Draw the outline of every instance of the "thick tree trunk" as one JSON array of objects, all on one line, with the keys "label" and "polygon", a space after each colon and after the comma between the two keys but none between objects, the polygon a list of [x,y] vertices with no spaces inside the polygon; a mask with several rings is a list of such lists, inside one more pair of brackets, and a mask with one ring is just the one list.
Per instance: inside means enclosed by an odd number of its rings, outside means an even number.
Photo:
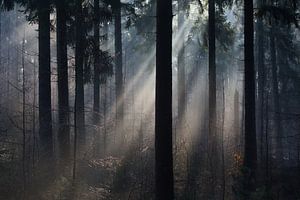
[{"label": "thick tree trunk", "polygon": [[66,23],[66,9],[65,0],[56,0],[56,7],[57,31],[56,29],[57,37],[57,60],[58,86],[58,90],[59,124],[59,142],[61,154],[64,158],[68,157],[70,152],[70,146],[69,123],[69,97],[68,74],[68,67],[67,46]]},{"label": "thick tree trunk", "polygon": [[257,152],[256,137],[255,104],[255,78],[254,55],[254,37],[253,14],[253,0],[244,1],[244,34],[244,41],[245,71],[245,106],[245,141],[244,162],[244,166],[250,172],[246,176],[246,183],[245,185],[247,190],[253,190],[255,186],[255,179],[257,164]]},{"label": "thick tree trunk", "polygon": [[76,116],[77,126],[79,134],[85,133],[84,132],[85,119],[84,112],[84,85],[83,62],[84,46],[84,42],[83,21],[82,4],[82,0],[76,0],[76,39],[75,60],[75,71],[76,77],[75,79],[77,100],[76,105]]},{"label": "thick tree trunk", "polygon": [[100,17],[99,19],[100,15],[99,0],[94,0],[94,49],[95,47],[94,52],[94,101],[93,108],[94,110],[96,123],[100,122],[99,121],[99,113],[100,95],[100,76],[99,72],[100,64],[100,57],[99,53],[100,47]]},{"label": "thick tree trunk", "polygon": [[124,91],[123,84],[123,79],[122,48],[122,42],[121,21],[121,4],[120,0],[116,0],[116,4],[114,10],[115,31],[115,70],[116,98],[116,122],[117,130],[118,134],[121,134],[123,126],[124,108],[123,89]]},{"label": "thick tree trunk", "polygon": [[215,48],[215,0],[210,0],[209,3],[209,132],[210,136],[214,136],[215,132],[216,124],[216,68],[215,57],[216,53]]},{"label": "thick tree trunk", "polygon": [[215,62],[216,57],[215,40],[216,40],[215,33],[215,0],[209,0],[209,75],[209,113],[208,111],[209,119],[209,126],[208,135],[209,141],[208,139],[210,161],[209,166],[210,176],[210,192],[211,198],[215,198],[215,188],[217,172],[215,165],[217,161],[217,146],[216,141],[217,143],[216,134],[216,60]]},{"label": "thick tree trunk", "polygon": [[174,196],[173,169],[172,137],[172,0],[157,0],[157,16],[156,61],[156,86],[155,109],[155,161],[156,185],[156,200],[173,200]]},{"label": "thick tree trunk", "polygon": [[52,155],[53,151],[53,147],[52,128],[51,105],[51,80],[50,57],[50,6],[48,0],[39,1],[38,6],[38,19],[39,31],[38,35],[39,43],[39,100],[39,131],[42,149],[43,155]]}]

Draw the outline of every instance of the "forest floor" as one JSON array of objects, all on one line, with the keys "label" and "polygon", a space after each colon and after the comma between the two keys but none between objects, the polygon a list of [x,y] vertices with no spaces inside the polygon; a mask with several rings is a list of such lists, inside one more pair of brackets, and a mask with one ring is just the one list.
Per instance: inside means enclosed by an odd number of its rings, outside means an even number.
[{"label": "forest floor", "polygon": [[[77,172],[75,181],[72,176],[69,175],[72,173],[60,173],[55,180],[48,184],[48,187],[44,191],[39,193],[37,198],[47,200],[51,199],[56,200],[106,200],[115,199],[112,194],[113,181],[116,173],[117,168],[120,164],[120,159],[110,156],[100,159],[92,159],[82,160],[77,163]],[[65,168],[65,171],[72,172],[71,166]],[[63,174],[68,174],[67,176]]]}]

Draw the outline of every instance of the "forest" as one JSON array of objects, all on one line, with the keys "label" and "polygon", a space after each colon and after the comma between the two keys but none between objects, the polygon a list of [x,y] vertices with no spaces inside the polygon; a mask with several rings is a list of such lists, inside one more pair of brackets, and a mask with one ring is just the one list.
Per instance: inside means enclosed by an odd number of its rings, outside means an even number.
[{"label": "forest", "polygon": [[0,200],[7,200],[296,200],[300,198],[300,0],[0,0]]}]

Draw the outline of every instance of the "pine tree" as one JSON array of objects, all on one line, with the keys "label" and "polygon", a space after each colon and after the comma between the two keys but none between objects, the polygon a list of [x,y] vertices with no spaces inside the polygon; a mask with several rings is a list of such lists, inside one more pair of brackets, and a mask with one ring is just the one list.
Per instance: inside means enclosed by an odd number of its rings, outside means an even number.
[{"label": "pine tree", "polygon": [[39,0],[37,3],[38,29],[38,33],[39,59],[39,124],[39,131],[42,147],[44,149],[43,153],[52,155],[53,151],[52,125],[51,108],[51,80],[50,57],[50,4],[49,0]]},{"label": "pine tree", "polygon": [[174,198],[173,164],[172,141],[172,0],[157,0],[157,23],[156,58],[156,86],[155,109],[155,170],[156,200],[173,200]]},{"label": "pine tree", "polygon": [[76,116],[77,126],[79,134],[83,134],[84,132],[85,121],[84,106],[84,77],[83,64],[84,56],[83,58],[84,52],[84,36],[83,25],[84,27],[83,20],[82,0],[76,0],[76,14],[75,19],[76,33],[75,62],[75,77],[76,91],[75,91],[78,98],[77,97],[76,108]]},{"label": "pine tree", "polygon": [[245,91],[245,139],[244,164],[244,166],[247,171],[245,175],[246,181],[245,185],[247,190],[253,190],[255,186],[255,180],[257,164],[257,152],[256,137],[255,104],[255,79],[254,56],[254,44],[253,7],[253,0],[244,1],[244,14],[245,18],[244,25],[244,39],[245,73],[245,83],[244,87]]},{"label": "pine tree", "polygon": [[57,77],[58,83],[58,99],[59,131],[59,139],[61,155],[65,158],[68,157],[70,149],[69,116],[69,91],[68,76],[68,72],[67,37],[67,29],[66,24],[67,16],[67,8],[66,10],[67,5],[65,0],[56,0],[56,14],[57,26],[56,30],[57,40],[57,73],[58,73]]}]

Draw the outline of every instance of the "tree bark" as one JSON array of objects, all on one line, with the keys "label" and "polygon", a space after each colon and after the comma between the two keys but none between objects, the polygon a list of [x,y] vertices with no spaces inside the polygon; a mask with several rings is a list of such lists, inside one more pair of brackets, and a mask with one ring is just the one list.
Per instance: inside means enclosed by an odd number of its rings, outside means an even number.
[{"label": "tree bark", "polygon": [[[264,109],[265,99],[264,101],[265,95],[265,74],[264,53],[264,29],[262,19],[260,16],[257,20],[256,29],[257,35],[256,33],[257,49],[257,73],[258,77],[257,79],[258,83],[257,104],[257,127],[258,135],[260,139],[260,156],[261,164],[263,161],[263,149],[264,141],[263,143],[264,131]],[[261,8],[263,3],[263,0],[258,0],[258,7]]]},{"label": "tree bark", "polygon": [[70,149],[69,121],[69,97],[68,74],[68,61],[67,50],[66,15],[66,5],[65,0],[56,0],[56,8],[57,30],[56,29],[57,36],[57,60],[58,86],[58,90],[59,124],[59,142],[61,154],[64,158],[68,157]]},{"label": "tree bark", "polygon": [[39,31],[38,35],[39,45],[39,89],[39,132],[42,148],[42,153],[48,155],[52,155],[53,151],[52,127],[51,106],[51,79],[50,56],[50,5],[49,0],[38,1],[38,22],[39,28],[38,26]]},{"label": "tree bark", "polygon": [[181,29],[184,29],[184,25],[185,15],[183,10],[183,0],[178,0],[178,30],[180,35],[181,33],[181,38],[184,38],[178,41],[179,43],[178,62],[178,76],[177,74],[178,82],[177,80],[178,88],[178,118],[179,122],[181,122],[186,109],[186,89],[185,70],[185,36],[185,31]]},{"label": "tree bark", "polygon": [[94,49],[95,47],[94,52],[94,103],[93,107],[97,124],[99,120],[99,113],[100,95],[100,73],[99,75],[100,61],[99,51],[100,49],[100,22],[99,18],[100,12],[99,4],[99,0],[94,0]]},{"label": "tree bark", "polygon": [[75,17],[76,23],[76,38],[75,59],[75,79],[77,100],[76,105],[76,119],[77,123],[78,133],[81,134],[84,132],[84,127],[85,121],[84,123],[85,118],[84,113],[84,82],[83,65],[84,43],[84,38],[83,25],[82,0],[76,0],[76,19]]},{"label": "tree bark", "polygon": [[217,161],[217,156],[216,123],[216,59],[216,55],[215,42],[216,38],[215,33],[215,0],[209,0],[209,37],[209,93],[209,113],[208,111],[209,119],[208,140],[210,161],[209,166],[210,176],[210,187],[211,191],[210,192],[211,198],[215,198],[215,188],[214,186],[216,182],[216,176],[217,171],[214,166]]},{"label": "tree bark", "polygon": [[215,47],[215,0],[210,0],[209,3],[209,133],[212,137],[215,133],[216,123],[216,71],[215,54],[216,56]]},{"label": "tree bark", "polygon": [[245,189],[252,191],[255,186],[255,179],[257,164],[257,152],[256,137],[255,104],[255,78],[254,55],[254,37],[253,14],[253,0],[244,1],[244,41],[245,71],[245,83],[244,87],[245,91],[245,141],[244,162],[244,166],[248,171],[246,178]]},{"label": "tree bark", "polygon": [[156,86],[155,109],[155,174],[156,196],[156,200],[173,200],[174,196],[173,169],[172,137],[172,0],[157,0],[157,24],[156,47]]},{"label": "tree bark", "polygon": [[236,90],[234,96],[234,137],[235,149],[235,153],[240,153],[240,147],[241,143],[240,138],[241,133],[240,124],[240,107],[239,98],[239,94],[238,90]]},{"label": "tree bark", "polygon": [[120,0],[116,0],[114,10],[115,31],[115,70],[116,98],[116,121],[117,131],[119,135],[122,130],[124,113],[124,107],[123,90],[124,92],[123,83],[123,79],[122,48],[122,40],[121,19],[121,2]]}]

